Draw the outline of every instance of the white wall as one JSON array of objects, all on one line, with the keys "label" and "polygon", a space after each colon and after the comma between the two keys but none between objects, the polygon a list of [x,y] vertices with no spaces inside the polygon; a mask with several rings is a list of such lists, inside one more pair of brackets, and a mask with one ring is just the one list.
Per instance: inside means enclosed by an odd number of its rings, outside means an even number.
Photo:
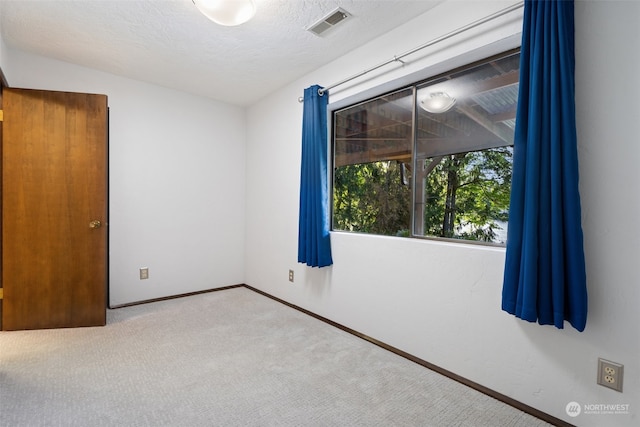
[{"label": "white wall", "polygon": [[0,35],[0,67],[4,68],[4,64],[8,63],[7,62],[6,57],[6,49],[7,49],[1,34]]},{"label": "white wall", "polygon": [[[110,191],[109,246],[110,260],[110,304],[114,305],[244,283],[245,141],[245,110],[208,99],[5,48],[7,60],[1,64],[12,87],[108,94],[110,113]],[[149,267],[149,280],[139,280],[139,267]]]},{"label": "white wall", "polygon": [[[628,2],[576,2],[577,95],[580,166],[590,309],[586,330],[581,334],[567,324],[565,330],[525,322],[499,310],[505,249],[430,241],[340,233],[332,233],[333,267],[313,270],[297,262],[297,226],[302,105],[296,100],[310,84],[329,85],[509,5],[509,3],[450,1],[363,47],[285,87],[248,109],[246,283],[398,348],[566,421],[583,426],[637,426],[640,401],[639,316],[638,231],[633,225],[640,216],[637,161],[639,152],[636,124],[640,115],[635,77],[640,73],[637,55],[628,49],[638,45],[639,3]],[[520,32],[521,11],[422,52],[402,67],[394,65],[332,92],[331,103]],[[625,389],[623,394],[596,385],[597,357],[604,357],[625,365]],[[630,404],[630,415],[581,414],[578,419],[567,416],[565,406],[573,400],[581,404]],[[295,284],[288,283],[287,269],[295,269]]]},{"label": "white wall", "polygon": [[0,68],[1,66],[3,72],[6,78],[6,75],[7,71],[5,70],[7,63],[8,65],[7,52],[7,48],[1,33],[1,27],[0,29]]}]

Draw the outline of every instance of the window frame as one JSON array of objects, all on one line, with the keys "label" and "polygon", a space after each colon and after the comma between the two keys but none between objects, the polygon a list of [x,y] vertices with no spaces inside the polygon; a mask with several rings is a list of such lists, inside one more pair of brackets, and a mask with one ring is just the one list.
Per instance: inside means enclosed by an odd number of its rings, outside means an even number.
[{"label": "window frame", "polygon": [[[411,165],[415,166],[417,95],[418,87],[423,86],[442,77],[472,68],[495,59],[515,54],[520,52],[520,34],[502,40],[431,66],[419,71],[329,104],[327,108],[328,120],[328,131],[330,136],[329,153],[331,161],[331,166],[328,170],[330,186],[329,192],[330,202],[330,216],[331,220],[330,231],[336,233],[362,234],[367,236],[394,237],[389,235],[334,229],[335,158],[335,112],[341,110],[358,105],[363,104],[380,97],[409,88],[413,88],[413,112],[411,151]],[[401,236],[414,239],[494,247],[504,248],[506,243],[494,242],[415,234],[415,211],[416,195],[415,188],[416,173],[411,174],[411,206],[409,206],[410,222],[410,229],[409,236]]]}]

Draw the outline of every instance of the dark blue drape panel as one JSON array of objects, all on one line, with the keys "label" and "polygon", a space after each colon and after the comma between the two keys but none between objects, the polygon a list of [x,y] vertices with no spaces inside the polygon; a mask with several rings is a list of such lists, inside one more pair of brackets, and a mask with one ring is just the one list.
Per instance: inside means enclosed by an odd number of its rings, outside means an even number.
[{"label": "dark blue drape panel", "polygon": [[574,51],[574,1],[551,0],[537,1],[526,0],[525,5],[521,54],[519,95],[514,144],[513,175],[502,301],[502,309],[524,320],[563,327],[565,319],[579,331],[584,331],[587,315],[587,293],[579,192],[578,187],[578,163],[575,118]]},{"label": "dark blue drape panel", "polygon": [[300,188],[299,230],[298,241],[298,262],[314,267],[324,267],[332,264],[329,228],[329,207],[327,167],[327,114],[328,92],[324,92],[322,96],[317,92],[321,87],[316,85],[305,89],[304,94],[302,141],[302,154]]}]

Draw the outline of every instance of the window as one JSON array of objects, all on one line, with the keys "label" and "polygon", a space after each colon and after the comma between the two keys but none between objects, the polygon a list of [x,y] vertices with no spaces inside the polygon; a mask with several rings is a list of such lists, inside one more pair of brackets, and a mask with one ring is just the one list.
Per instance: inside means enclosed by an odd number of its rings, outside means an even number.
[{"label": "window", "polygon": [[510,52],[333,112],[333,229],[385,235],[450,238],[503,244],[506,240],[512,165],[512,149],[518,93],[519,52]]}]

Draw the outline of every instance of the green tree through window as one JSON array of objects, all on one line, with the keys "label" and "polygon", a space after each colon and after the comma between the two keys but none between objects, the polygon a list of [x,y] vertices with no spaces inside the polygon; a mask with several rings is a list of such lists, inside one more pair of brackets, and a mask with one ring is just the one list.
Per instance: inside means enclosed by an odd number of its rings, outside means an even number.
[{"label": "green tree through window", "polygon": [[389,161],[349,165],[336,170],[334,192],[334,228],[344,230],[385,235],[407,235],[410,227],[410,216],[411,194],[409,187],[401,183],[400,163]]}]

